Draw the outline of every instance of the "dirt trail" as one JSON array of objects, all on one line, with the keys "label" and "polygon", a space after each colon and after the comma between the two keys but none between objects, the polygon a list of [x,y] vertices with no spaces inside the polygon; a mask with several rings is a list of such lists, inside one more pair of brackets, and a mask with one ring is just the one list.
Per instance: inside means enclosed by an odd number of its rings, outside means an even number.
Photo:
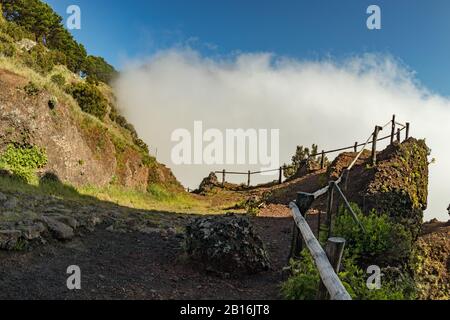
[{"label": "dirt trail", "polygon": [[[224,279],[211,274],[207,274],[180,260],[182,237],[174,235],[163,236],[159,233],[146,234],[138,233],[112,233],[103,229],[65,243],[60,242],[38,248],[30,252],[22,253],[12,253],[0,252],[0,299],[274,299],[279,298],[279,285],[281,281],[281,271],[286,262],[289,248],[292,219],[288,217],[271,217],[266,213],[264,217],[253,217],[254,225],[265,243],[273,263],[273,270],[253,276],[245,276],[238,279]],[[71,265],[79,265],[82,273],[82,291],[69,291],[66,286],[66,268]],[[277,209],[286,212],[285,208]]]},{"label": "dirt trail", "polygon": [[[283,280],[282,271],[287,264],[291,241],[293,220],[287,204],[294,199],[296,191],[311,191],[322,184],[321,177],[325,172],[319,172],[273,188],[275,201],[262,208],[257,217],[251,217],[254,227],[264,243],[273,266],[272,270],[256,275],[228,279],[209,274],[182,260],[182,235],[160,232],[143,233],[136,231],[125,233],[106,231],[107,225],[99,226],[95,232],[85,234],[67,242],[56,242],[38,247],[29,252],[0,252],[0,299],[195,299],[280,299],[280,286]],[[82,270],[82,289],[78,291],[69,291],[66,286],[67,275],[66,270],[69,265],[78,265]],[[173,225],[189,219],[177,219],[173,214],[161,213],[158,219],[163,219],[166,225]],[[236,194],[240,197],[268,191],[264,189]],[[309,218],[311,226],[315,230],[316,217],[313,211]]]}]

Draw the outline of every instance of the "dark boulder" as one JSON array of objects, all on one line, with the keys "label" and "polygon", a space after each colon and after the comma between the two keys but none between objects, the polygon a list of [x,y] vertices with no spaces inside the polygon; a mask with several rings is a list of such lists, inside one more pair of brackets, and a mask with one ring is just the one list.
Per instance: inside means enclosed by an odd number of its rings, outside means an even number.
[{"label": "dark boulder", "polygon": [[243,217],[231,215],[221,217],[197,218],[186,227],[185,251],[187,255],[190,259],[199,263],[208,270],[220,273],[237,274],[253,274],[270,269],[270,262],[262,241],[255,232],[249,220]]},{"label": "dark boulder", "polygon": [[207,177],[203,179],[199,187],[195,192],[195,193],[202,194],[208,193],[210,191],[215,187],[217,187],[220,185],[217,177],[215,173],[213,172],[211,172]]}]

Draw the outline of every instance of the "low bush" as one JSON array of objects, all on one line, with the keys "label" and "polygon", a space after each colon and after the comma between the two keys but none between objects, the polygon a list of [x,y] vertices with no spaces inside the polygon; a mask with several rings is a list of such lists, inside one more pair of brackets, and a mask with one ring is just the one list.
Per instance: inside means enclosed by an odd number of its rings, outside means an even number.
[{"label": "low bush", "polygon": [[301,254],[300,260],[291,260],[290,268],[291,268],[292,275],[282,286],[282,293],[285,298],[291,300],[315,300],[319,286],[320,276],[314,264],[312,257],[307,250],[303,250]]},{"label": "low bush", "polygon": [[55,64],[55,60],[52,52],[42,45],[38,44],[32,49],[24,55],[24,59],[25,65],[29,67],[39,73],[45,75],[49,73],[53,68]]},{"label": "low bush", "polygon": [[35,146],[31,146],[27,145],[23,146],[10,144],[0,157],[0,168],[2,168],[11,171],[13,175],[27,182],[32,182],[32,180],[36,178],[36,170],[46,166],[48,159],[45,150]]},{"label": "low bush", "polygon": [[91,114],[96,117],[102,120],[105,116],[107,112],[108,108],[108,104],[106,99],[101,92],[95,85],[87,83],[81,82],[68,87],[68,91],[78,103],[82,111]]},{"label": "low bush", "polygon": [[[340,210],[334,224],[333,235],[346,238],[346,246],[339,276],[342,282],[353,299],[372,300],[387,300],[414,299],[416,295],[416,290],[410,268],[413,242],[411,233],[403,226],[391,220],[387,214],[378,214],[374,211],[365,216],[357,206],[352,203],[352,207],[365,230],[364,232],[355,222],[350,212],[344,208]],[[310,254],[305,250],[298,261],[291,261],[292,276],[282,285],[282,295],[288,299],[315,299],[320,281],[318,271]],[[380,266],[383,275],[381,281],[381,289],[368,289],[367,282],[370,274],[366,273],[366,268],[372,265]]]},{"label": "low bush", "polygon": [[64,76],[60,74],[54,74],[53,76],[52,74],[51,80],[53,83],[62,88],[66,84],[66,80]]},{"label": "low bush", "polygon": [[0,55],[2,55],[8,57],[13,57],[16,52],[16,47],[15,47],[13,39],[8,35],[0,31]]},{"label": "low bush", "polygon": [[148,190],[147,190],[156,200],[161,201],[166,201],[174,198],[174,194],[170,193],[170,192],[159,185],[153,184],[152,184],[148,186]]},{"label": "low bush", "polygon": [[[347,291],[354,300],[407,300],[415,298],[415,289],[413,281],[406,273],[399,271],[395,274],[386,272],[381,279],[381,287],[378,289],[370,289],[367,285],[368,274],[356,263],[354,258],[350,258],[347,250],[343,260],[341,270],[339,277]],[[312,257],[306,249],[301,254],[301,260],[292,260],[290,266],[292,275],[287,281],[283,283],[281,290],[283,297],[290,300],[312,300],[316,299],[319,288],[320,280],[320,276]]]},{"label": "low bush", "polygon": [[27,95],[31,96],[35,96],[38,95],[41,90],[37,84],[31,81],[24,87],[24,91],[25,91]]},{"label": "low bush", "polygon": [[374,263],[380,266],[396,265],[407,263],[411,253],[413,241],[412,236],[408,229],[401,225],[392,221],[387,214],[379,214],[374,211],[365,216],[356,204],[351,205],[361,223],[364,226],[365,232],[355,223],[351,214],[346,208],[340,210],[340,213],[336,219],[333,234],[346,239],[348,247],[352,256],[357,257],[359,263],[364,266],[373,264]]}]

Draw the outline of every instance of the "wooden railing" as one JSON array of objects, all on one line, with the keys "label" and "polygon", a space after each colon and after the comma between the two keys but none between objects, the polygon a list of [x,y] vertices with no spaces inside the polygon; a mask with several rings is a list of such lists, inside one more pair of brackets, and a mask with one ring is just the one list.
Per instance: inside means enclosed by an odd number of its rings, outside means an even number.
[{"label": "wooden railing", "polygon": [[[394,115],[392,120],[382,127],[376,126],[374,131],[363,145],[355,144],[355,152],[357,152],[357,147],[362,146],[362,148],[350,164],[342,173],[336,181],[330,181],[327,186],[312,193],[298,192],[296,200],[290,203],[290,207],[294,218],[294,226],[290,257],[298,260],[305,244],[312,256],[320,275],[321,281],[317,298],[322,299],[329,297],[334,300],[350,300],[352,299],[339,279],[338,275],[341,261],[345,245],[345,239],[332,237],[332,221],[334,194],[336,193],[343,201],[345,206],[351,214],[355,223],[365,232],[364,226],[361,223],[346,197],[340,185],[343,184],[343,188],[347,189],[349,173],[355,165],[363,153],[368,144],[372,144],[372,164],[376,165],[376,142],[390,138],[392,143],[396,140],[400,142],[402,130],[406,130],[406,139],[409,139],[410,124],[403,125],[396,122]],[[317,239],[306,221],[306,215],[315,200],[328,193],[326,219],[325,223],[327,234],[327,242],[324,250],[321,246],[319,241],[322,229],[321,213],[319,212],[317,216]],[[391,135],[378,139],[379,132],[391,124]],[[330,152],[344,151],[349,148],[341,148]],[[324,152],[322,152],[322,159],[324,159]],[[397,124],[401,127],[396,130]]]},{"label": "wooden railing", "polygon": [[282,183],[284,167],[280,167],[279,169],[266,170],[262,171],[256,171],[254,172],[250,171],[244,172],[240,172],[226,171],[225,169],[221,171],[215,171],[215,174],[222,174],[222,186],[224,186],[226,181],[226,175],[246,175],[247,177],[247,186],[250,187],[251,185],[251,176],[254,175],[258,174],[275,172],[279,172],[279,174],[278,183],[281,184]]},{"label": "wooden railing", "polygon": [[[322,169],[325,167],[325,163],[326,155],[351,150],[354,152],[358,152],[358,148],[362,147],[361,154],[368,145],[372,145],[372,164],[376,165],[376,158],[377,142],[378,142],[390,139],[391,144],[396,140],[401,143],[401,133],[405,130],[405,140],[409,139],[410,127],[410,123],[402,124],[396,121],[396,116],[394,115],[391,121],[382,127],[377,125],[374,130],[374,131],[366,142],[364,143],[355,142],[352,146],[344,147],[326,151],[325,150],[318,153],[312,154],[305,159],[301,161],[300,166],[302,167],[308,164],[313,159],[320,157],[320,165]],[[224,169],[220,171],[215,171],[215,174],[222,174],[222,186],[225,185],[227,175],[240,175],[247,176],[247,186],[250,187],[251,183],[251,176],[258,174],[275,172],[279,172],[278,183],[282,185],[283,179],[283,172],[289,167],[283,166],[276,169],[259,171],[250,171],[243,172],[227,171]],[[379,137],[380,132],[390,125],[391,127],[391,134],[382,137]]]},{"label": "wooden railing", "polygon": [[[341,238],[330,238],[327,244],[327,250],[328,254],[323,250],[319,242],[315,237],[306,220],[295,203],[291,203],[290,207],[292,210],[295,222],[303,237],[304,241],[312,256],[318,269],[322,282],[329,294],[332,300],[351,300],[351,298],[337,275],[342,257],[345,244],[345,240]],[[320,290],[318,294],[318,299],[322,294],[323,290]],[[331,261],[335,262],[333,266]]]}]

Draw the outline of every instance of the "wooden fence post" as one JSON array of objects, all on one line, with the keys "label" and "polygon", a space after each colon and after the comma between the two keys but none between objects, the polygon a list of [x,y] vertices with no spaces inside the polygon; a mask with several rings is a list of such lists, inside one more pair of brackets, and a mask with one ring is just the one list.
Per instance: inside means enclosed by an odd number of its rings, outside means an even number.
[{"label": "wooden fence post", "polygon": [[400,144],[401,140],[401,129],[398,129],[397,132],[397,140]]},{"label": "wooden fence post", "polygon": [[319,210],[318,209],[317,225],[317,238],[319,241],[320,243],[320,239],[321,223],[321,211]]},{"label": "wooden fence post", "polygon": [[323,149],[321,156],[321,169],[324,169],[325,165],[325,152]]},{"label": "wooden fence post", "polygon": [[226,186],[225,185],[225,179],[226,171],[225,168],[222,172],[222,187]]},{"label": "wooden fence post", "polygon": [[279,172],[279,184],[282,184],[283,168],[284,167],[280,167]]},{"label": "wooden fence post", "polygon": [[248,181],[247,186],[250,187],[251,183],[251,172],[249,169],[248,174]]},{"label": "wooden fence post", "polygon": [[390,144],[392,145],[394,141],[395,131],[396,125],[395,121],[396,117],[397,116],[393,115],[391,129],[391,137]]},{"label": "wooden fence post", "polygon": [[[331,265],[336,273],[337,274],[339,273],[342,259],[346,241],[342,238],[332,237],[334,238],[329,238],[326,244],[325,249],[326,254]],[[318,300],[324,300],[329,299],[329,295],[327,290],[322,281],[321,280],[319,287],[319,291],[317,297]]]},{"label": "wooden fence post", "polygon": [[[303,243],[302,236],[294,220],[293,235],[291,246],[290,258],[299,259],[301,253],[303,249]],[[312,204],[314,200],[314,195],[308,193],[298,192],[297,197],[296,204],[299,209],[302,216],[305,217],[307,212]]]},{"label": "wooden fence post", "polygon": [[330,183],[329,181],[328,197],[327,206],[327,210],[326,223],[327,227],[328,237],[329,238],[331,234],[332,222],[333,199],[333,198],[335,183],[336,182],[332,181]]},{"label": "wooden fence post", "polygon": [[344,179],[343,181],[344,191],[347,191],[348,185],[349,174],[350,170],[349,169],[345,169],[343,172],[343,179]]},{"label": "wooden fence post", "polygon": [[378,126],[376,126],[373,135],[372,152],[372,163],[375,167],[376,163],[376,151],[378,136],[379,133],[382,129],[382,127]]},{"label": "wooden fence post", "polygon": [[410,122],[406,123],[406,136],[405,140],[409,139],[410,129],[410,123],[408,123]]},{"label": "wooden fence post", "polygon": [[302,237],[298,228],[295,222],[294,221],[293,228],[293,236],[291,246],[291,250],[290,254],[289,259],[299,259],[301,255],[301,253],[303,249]]},{"label": "wooden fence post", "polygon": [[354,147],[354,151],[356,154],[358,146],[358,142],[355,142]]}]

